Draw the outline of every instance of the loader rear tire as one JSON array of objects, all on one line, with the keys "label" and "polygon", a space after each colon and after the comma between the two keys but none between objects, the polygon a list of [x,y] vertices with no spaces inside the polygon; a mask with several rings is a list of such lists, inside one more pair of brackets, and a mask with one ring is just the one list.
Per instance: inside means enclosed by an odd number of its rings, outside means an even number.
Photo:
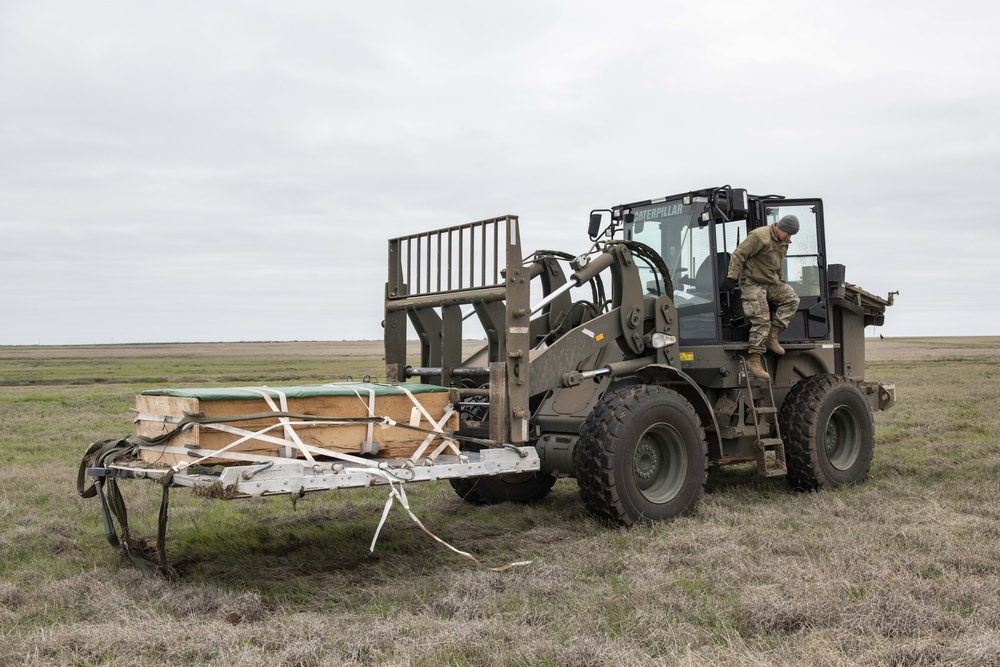
[{"label": "loader rear tire", "polygon": [[830,374],[822,374],[803,379],[791,388],[782,406],[779,424],[785,443],[788,482],[795,490],[810,491],[836,488],[859,484],[867,478],[874,451],[874,425],[870,406],[856,383],[846,377]]},{"label": "loader rear tire", "polygon": [[459,497],[473,505],[491,505],[506,502],[528,503],[546,497],[557,480],[554,476],[539,472],[527,472],[525,473],[510,473],[496,476],[450,479],[450,483]]},{"label": "loader rear tire", "polygon": [[581,496],[587,509],[596,516],[611,523],[627,526],[668,521],[694,512],[701,500],[707,478],[708,450],[705,430],[693,407],[683,396],[663,386],[638,384],[618,389],[605,396],[588,417],[581,431],[581,437],[574,450],[574,465]]}]

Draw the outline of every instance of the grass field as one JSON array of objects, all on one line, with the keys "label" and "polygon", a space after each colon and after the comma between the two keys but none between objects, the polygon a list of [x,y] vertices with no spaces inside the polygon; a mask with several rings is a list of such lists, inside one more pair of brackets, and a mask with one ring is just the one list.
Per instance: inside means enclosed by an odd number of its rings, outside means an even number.
[{"label": "grass field", "polygon": [[[480,558],[484,567],[460,558],[433,542],[401,512],[391,513],[373,557],[366,553],[386,497],[381,489],[315,494],[302,499],[215,501],[180,490],[172,494],[168,549],[182,579],[174,583],[147,577],[118,559],[104,539],[97,501],[78,498],[74,482],[79,458],[88,442],[132,433],[129,410],[136,392],[155,387],[323,382],[383,374],[380,344],[353,343],[194,344],[74,347],[0,347],[0,665],[491,665],[1000,665],[1000,338],[913,338],[869,342],[868,378],[896,383],[898,405],[876,417],[876,452],[869,482],[859,487],[821,494],[794,494],[781,479],[759,479],[748,466],[714,471],[699,513],[669,525],[625,530],[600,525],[586,516],[572,479],[563,481],[539,504],[474,507],[460,501],[447,483],[414,485],[407,490],[415,513],[440,537]],[[152,537],[160,498],[156,486],[138,481],[123,483],[134,528]],[[487,569],[517,559],[533,563],[500,573]]]}]

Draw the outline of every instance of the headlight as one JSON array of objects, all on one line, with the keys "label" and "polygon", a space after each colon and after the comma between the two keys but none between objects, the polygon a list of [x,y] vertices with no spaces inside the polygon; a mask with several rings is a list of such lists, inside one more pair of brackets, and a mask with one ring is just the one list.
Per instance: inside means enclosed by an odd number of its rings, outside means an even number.
[{"label": "headlight", "polygon": [[674,336],[660,332],[651,332],[649,343],[650,347],[657,349],[661,349],[667,347],[676,343],[676,339]]}]

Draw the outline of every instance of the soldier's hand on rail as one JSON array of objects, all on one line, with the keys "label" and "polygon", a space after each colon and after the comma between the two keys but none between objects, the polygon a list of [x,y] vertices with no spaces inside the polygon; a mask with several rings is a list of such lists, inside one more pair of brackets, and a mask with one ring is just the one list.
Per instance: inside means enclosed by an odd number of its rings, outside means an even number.
[{"label": "soldier's hand on rail", "polygon": [[730,292],[737,287],[737,283],[736,279],[730,277],[726,277],[721,283],[720,287],[722,291],[726,292]]}]

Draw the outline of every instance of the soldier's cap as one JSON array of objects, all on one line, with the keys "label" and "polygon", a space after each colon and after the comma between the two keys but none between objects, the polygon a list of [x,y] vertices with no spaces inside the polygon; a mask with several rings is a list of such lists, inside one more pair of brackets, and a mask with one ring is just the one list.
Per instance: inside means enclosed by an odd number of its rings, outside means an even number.
[{"label": "soldier's cap", "polygon": [[797,233],[800,227],[798,218],[794,215],[789,214],[782,217],[777,223],[777,227],[783,231],[793,235]]}]

